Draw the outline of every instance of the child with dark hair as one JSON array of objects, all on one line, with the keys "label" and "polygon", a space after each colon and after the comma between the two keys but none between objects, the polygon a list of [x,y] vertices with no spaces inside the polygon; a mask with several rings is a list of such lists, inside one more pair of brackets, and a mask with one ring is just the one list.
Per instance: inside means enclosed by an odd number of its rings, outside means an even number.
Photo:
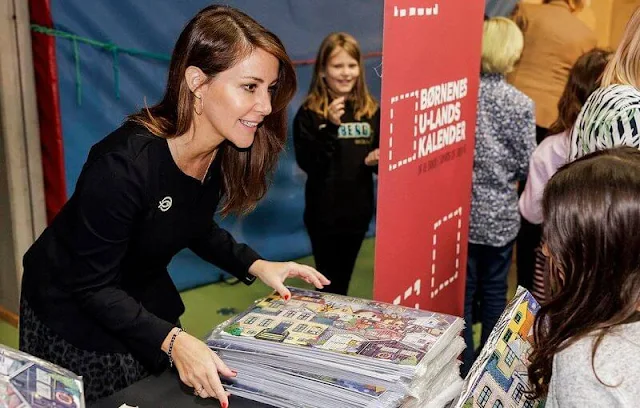
[{"label": "child with dark hair", "polygon": [[[550,133],[538,146],[531,157],[529,167],[529,173],[525,188],[519,200],[519,207],[524,220],[533,226],[529,229],[531,240],[539,241],[532,248],[537,247],[539,243],[541,234],[540,225],[543,221],[541,203],[542,193],[547,182],[560,167],[566,163],[569,155],[569,135],[582,107],[589,97],[600,85],[600,79],[612,53],[601,49],[593,49],[580,57],[570,71],[569,78],[559,102],[558,107],[559,116],[549,129]],[[533,294],[539,302],[544,301],[544,281],[545,259],[538,248],[531,256],[535,256],[535,268],[533,276]]]},{"label": "child with dark hair", "polygon": [[[570,74],[571,69],[581,55],[595,47],[597,42],[594,32],[578,18],[577,14],[581,12],[587,4],[589,0],[546,0],[534,2],[544,4],[529,4],[522,2],[517,14],[512,17],[524,32],[524,46],[522,56],[514,71],[508,77],[509,82],[533,100],[535,104],[536,128],[536,143],[540,143],[548,134],[553,123],[559,117],[558,104]],[[533,280],[535,268],[535,252],[539,242],[540,232],[538,226],[529,222],[523,217],[515,249],[519,285],[531,290],[533,286]]]},{"label": "child with dark hair", "polygon": [[550,259],[548,282],[551,296],[538,312],[534,325],[534,348],[530,357],[529,378],[535,397],[547,397],[546,408],[587,406],[626,407],[636,406],[640,396],[640,278],[640,200],[640,151],[632,147],[619,147],[590,154],[562,168],[548,183],[543,198],[545,253]]}]

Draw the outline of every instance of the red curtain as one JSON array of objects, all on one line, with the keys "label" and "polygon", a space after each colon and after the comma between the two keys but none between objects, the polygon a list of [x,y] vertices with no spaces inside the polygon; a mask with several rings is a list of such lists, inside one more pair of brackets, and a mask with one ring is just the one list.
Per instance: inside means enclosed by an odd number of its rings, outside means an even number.
[{"label": "red curtain", "polygon": [[[66,201],[66,183],[65,179],[63,145],[61,124],[55,43],[55,37],[44,34],[32,32],[32,43],[40,133],[47,218],[50,223]],[[53,24],[51,13],[50,0],[29,0],[31,23],[52,28]]]}]

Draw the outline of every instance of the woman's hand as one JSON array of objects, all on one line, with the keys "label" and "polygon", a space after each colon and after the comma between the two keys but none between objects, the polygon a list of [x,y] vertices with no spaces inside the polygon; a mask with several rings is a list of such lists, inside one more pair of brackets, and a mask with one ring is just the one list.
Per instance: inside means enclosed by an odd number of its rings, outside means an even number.
[{"label": "woman's hand", "polygon": [[284,281],[288,278],[297,277],[315,286],[316,288],[321,289],[326,285],[330,284],[330,281],[323,275],[315,269],[309,266],[300,264],[293,262],[273,262],[262,260],[258,260],[253,263],[249,269],[250,273],[258,278],[267,285],[277,291],[283,299],[288,300],[291,296],[290,292],[284,285]]},{"label": "woman's hand", "polygon": [[380,153],[379,152],[379,148],[378,148],[368,153],[364,161],[367,166],[374,166],[378,165],[379,161],[379,157]]},{"label": "woman's hand", "polygon": [[[172,353],[173,362],[177,369],[182,382],[188,386],[194,388],[194,394],[204,398],[214,397],[218,399],[222,408],[227,408],[229,394],[225,391],[219,378],[219,374],[226,377],[234,377],[238,374],[226,366],[216,353],[200,340],[183,331],[175,337]],[[162,347],[163,351],[167,352],[172,337],[177,328],[171,331],[163,343]]]},{"label": "woman's hand", "polygon": [[331,122],[337,126],[341,125],[341,118],[345,112],[345,97],[340,97],[333,100],[330,104],[328,108],[328,118]]}]

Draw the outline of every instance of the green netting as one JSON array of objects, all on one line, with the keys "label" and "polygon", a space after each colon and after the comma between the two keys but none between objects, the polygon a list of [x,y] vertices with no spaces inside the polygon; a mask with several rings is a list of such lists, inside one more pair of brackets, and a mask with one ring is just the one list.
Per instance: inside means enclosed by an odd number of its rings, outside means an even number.
[{"label": "green netting", "polygon": [[30,29],[34,32],[52,36],[68,40],[72,42],[73,46],[73,53],[75,68],[76,97],[79,105],[82,105],[82,88],[81,67],[79,43],[86,44],[103,50],[111,54],[112,58],[114,85],[114,92],[117,99],[120,99],[120,83],[119,60],[119,54],[126,54],[134,56],[168,62],[170,61],[170,55],[150,52],[129,48],[121,47],[110,42],[103,42],[80,36],[64,31],[42,26],[36,24],[32,24]]}]

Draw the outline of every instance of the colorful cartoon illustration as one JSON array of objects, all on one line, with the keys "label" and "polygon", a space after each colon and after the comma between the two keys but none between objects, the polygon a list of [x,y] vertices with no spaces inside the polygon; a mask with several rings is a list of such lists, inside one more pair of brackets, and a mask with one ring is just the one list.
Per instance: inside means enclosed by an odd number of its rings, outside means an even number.
[{"label": "colorful cartoon illustration", "polygon": [[527,367],[529,362],[528,357],[532,347],[533,337],[532,333],[535,316],[540,306],[530,293],[520,286],[514,298],[510,303],[496,325],[480,355],[469,372],[463,392],[455,407],[460,408],[484,407],[493,408],[511,407],[516,408],[544,408],[544,401],[527,399],[526,395],[528,384]]},{"label": "colorful cartoon illustration", "polygon": [[285,303],[276,293],[257,301],[253,307],[229,321],[223,330],[229,335],[251,337],[262,340],[322,349],[344,354],[359,355],[403,365],[418,365],[422,359],[443,333],[456,321],[456,317],[368,300],[347,297],[294,288],[290,288],[293,297]]},{"label": "colorful cartoon illustration", "polygon": [[84,408],[83,386],[80,378],[66,370],[13,349],[0,345],[0,408]]}]

